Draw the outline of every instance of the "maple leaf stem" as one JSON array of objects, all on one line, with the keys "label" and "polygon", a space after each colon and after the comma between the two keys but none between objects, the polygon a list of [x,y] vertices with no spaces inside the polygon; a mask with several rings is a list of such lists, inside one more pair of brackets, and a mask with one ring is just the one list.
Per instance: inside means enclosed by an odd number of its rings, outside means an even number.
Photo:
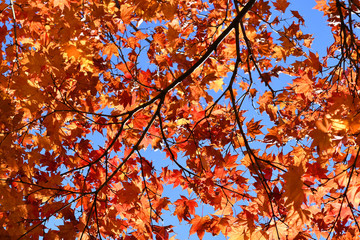
[{"label": "maple leaf stem", "polygon": [[[159,117],[160,132],[161,130],[162,137],[168,150],[169,151],[171,160],[182,170],[190,175],[200,178],[201,176],[189,170],[181,165],[176,159],[174,154],[171,149],[164,132],[162,123],[162,119],[159,113],[158,119]],[[241,196],[244,198],[249,198],[249,196],[248,195],[237,192],[222,185],[217,183],[214,184],[219,187],[220,187],[222,191],[225,195],[227,198],[227,195],[224,190],[224,189],[231,192]],[[186,180],[189,182],[188,177],[189,176],[185,175]]]},{"label": "maple leaf stem", "polygon": [[17,23],[15,11],[14,6],[14,1],[12,0],[10,0],[10,4],[12,13],[13,20],[14,22],[13,27],[14,35],[14,39],[15,51],[16,57],[15,61],[17,65],[18,68],[20,68],[19,59],[19,47],[17,37]]},{"label": "maple leaf stem", "polygon": [[[226,37],[232,30],[234,28],[239,24],[239,22],[243,17],[251,8],[256,1],[257,0],[249,0],[249,1],[235,18],[231,23],[209,47],[208,49],[202,57],[184,73],[174,81],[170,85],[164,89],[156,96],[147,102],[137,107],[132,110],[118,115],[114,115],[114,117],[129,115],[123,122],[122,127],[123,127],[127,120],[137,112],[142,109],[150,105],[159,99],[163,99],[168,92],[188,77],[201,65],[203,64],[214,51],[217,47]],[[62,174],[65,175],[71,173],[71,172],[79,170],[86,167],[89,167],[99,161],[103,157],[104,157],[106,153],[103,153],[98,159],[87,165],[79,168],[73,169]],[[114,139],[111,143],[107,149],[110,149],[114,145],[116,140],[120,135],[122,131],[121,127],[121,131],[119,130]]]},{"label": "maple leaf stem", "polygon": [[[353,174],[356,167],[356,166],[360,152],[360,146],[359,149],[357,151],[356,156],[352,165],[347,183],[347,184],[344,191],[341,196],[342,200],[339,208],[338,213],[333,223],[328,235],[326,239],[329,239],[336,225],[336,224],[339,220],[341,213],[345,200],[348,202],[348,206],[350,209],[352,213],[353,213],[351,205],[350,205],[347,197],[347,193],[350,185]],[[356,220],[356,217],[354,217],[354,219],[356,222],[357,228],[360,230],[359,226]]]},{"label": "maple leaf stem", "polygon": [[[273,97],[275,97],[275,92],[266,80],[265,81],[263,75],[259,67],[257,61],[255,60],[252,48],[251,43],[247,36],[244,26],[242,22],[240,22],[242,33],[244,37],[245,42],[249,53],[248,56],[250,58],[254,65],[260,77],[265,84],[267,88],[268,87],[272,93]],[[247,70],[250,72],[250,69]]]},{"label": "maple leaf stem", "polygon": [[87,218],[86,223],[84,227],[80,237],[79,239],[82,239],[84,234],[85,234],[86,229],[88,229],[89,223],[91,219],[91,215],[93,211],[93,210],[95,207],[97,199],[97,194],[99,193],[95,193],[94,200],[91,206],[89,213],[86,215],[88,215]]},{"label": "maple leaf stem", "polygon": [[61,211],[67,207],[74,203],[86,195],[83,194],[75,198],[71,201],[60,208],[56,210],[49,216],[43,219],[37,224],[32,227],[18,238],[19,239],[21,239],[30,233],[42,224],[47,221],[53,216],[57,213]]},{"label": "maple leaf stem", "polygon": [[157,106],[156,112],[155,112],[145,128],[142,133],[138,140],[130,152],[124,159],[122,163],[112,172],[104,182],[104,183],[99,186],[99,187],[95,192],[95,193],[99,192],[102,188],[106,186],[111,179],[115,176],[126,163],[130,158],[133,153],[138,149],[142,141],[145,137],[148,131],[154,122],[160,111],[163,103],[164,102],[164,98],[161,98]]},{"label": "maple leaf stem", "polygon": [[62,175],[66,175],[72,173],[72,172],[80,170],[84,168],[90,167],[100,161],[101,161],[102,158],[106,156],[111,149],[113,147],[120,136],[121,135],[125,125],[129,119],[133,116],[133,114],[129,114],[122,122],[119,129],[111,142],[104,152],[95,160],[86,165],[69,170],[61,174]]},{"label": "maple leaf stem", "polygon": [[120,116],[125,115],[136,112],[148,106],[157,100],[164,97],[168,92],[174,88],[188,77],[200,66],[207,60],[216,49],[219,45],[226,37],[239,23],[239,22],[251,8],[257,0],[250,0],[243,8],[230,24],[220,35],[208,48],[206,52],[202,56],[199,60],[198,60],[188,69],[181,75],[170,84],[157,95],[146,103],[142,104],[130,111],[114,116]]},{"label": "maple leaf stem", "polygon": [[[245,146],[248,152],[252,157],[250,157],[251,161],[257,166],[257,171],[259,176],[261,180],[260,181],[263,186],[266,193],[270,202],[270,206],[272,213],[272,217],[271,217],[274,221],[277,237],[280,240],[280,237],[277,226],[277,222],[275,218],[275,210],[274,210],[272,201],[271,196],[271,189],[269,186],[258,162],[258,159],[253,152],[246,138],[245,134],[243,130],[241,121],[237,110],[235,98],[232,86],[235,80],[237,74],[237,70],[240,63],[240,62],[239,54],[236,60],[234,70],[233,70],[229,85],[230,97],[236,121],[237,124],[240,130],[240,132],[244,140]],[[239,39],[237,39],[237,44],[239,41]],[[239,34],[236,35],[239,36]]]},{"label": "maple leaf stem", "polygon": [[[184,167],[177,161],[175,156],[172,150],[171,149],[164,132],[162,119],[161,116],[160,112],[159,111],[158,115],[160,130],[162,137],[165,143],[165,145],[168,150],[170,154],[170,159],[181,169],[185,172],[186,172],[191,175],[198,176],[198,175],[192,172]],[[188,177],[185,174],[186,178]]]},{"label": "maple leaf stem", "polygon": [[349,200],[347,194],[345,197],[349,208],[350,208],[351,213],[356,225],[358,230],[360,231],[360,226],[357,220],[357,216],[355,216],[354,209],[353,205],[352,204]]},{"label": "maple leaf stem", "polygon": [[[68,190],[61,188],[46,187],[41,185],[24,181],[20,179],[21,180],[11,180],[11,182],[15,183],[19,183],[26,184],[31,186],[38,187],[39,189],[35,191],[28,194],[29,195],[30,195],[37,191],[46,190],[52,190],[60,192],[64,192],[74,194],[81,194],[84,192],[80,192]],[[9,179],[5,179],[1,178],[0,181],[9,182]]]},{"label": "maple leaf stem", "polygon": [[102,240],[103,239],[100,231],[100,226],[98,212],[98,208],[96,204],[96,201],[95,204],[95,211],[94,209],[95,213],[96,220],[96,224],[98,239]]},{"label": "maple leaf stem", "polygon": [[143,162],[143,158],[138,150],[136,150],[137,153],[140,158],[141,172],[141,176],[144,184],[144,188],[146,192],[146,194],[150,208],[149,211],[150,219],[151,223],[150,223],[152,226],[152,212],[154,212],[157,217],[163,221],[163,219],[157,212],[153,207],[149,194],[149,190],[155,194],[156,196],[157,194],[157,193],[148,188],[146,181],[145,175],[144,172]]},{"label": "maple leaf stem", "polygon": [[[358,172],[360,159],[360,57],[359,50],[360,4],[353,0],[316,0],[315,8],[323,12],[324,28],[331,30],[306,34],[305,20],[300,14],[307,6],[294,0],[219,0],[213,1],[173,0],[163,1],[141,0],[74,1],[66,0],[36,1],[7,0],[0,3],[0,40],[2,57],[0,72],[0,236],[5,239],[73,239],[78,238],[175,239],[171,226],[163,226],[172,217],[164,212],[174,210],[171,215],[190,226],[190,235],[197,233],[199,239],[203,239],[205,234],[224,235],[232,240],[241,238],[256,239],[302,239],[322,236],[326,238],[358,238],[360,231],[359,215],[360,177]],[[317,53],[312,43],[319,38],[322,43]],[[165,155],[164,161],[156,161],[156,150]],[[55,217],[61,222],[55,230],[53,221]],[[175,189],[169,196],[167,190],[172,184]],[[315,20],[316,14],[305,14]],[[198,203],[211,207],[202,209]]]}]

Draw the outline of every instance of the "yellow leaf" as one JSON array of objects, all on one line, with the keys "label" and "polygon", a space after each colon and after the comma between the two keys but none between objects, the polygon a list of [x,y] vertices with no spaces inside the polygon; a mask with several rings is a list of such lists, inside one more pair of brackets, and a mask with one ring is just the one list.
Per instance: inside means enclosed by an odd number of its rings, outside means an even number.
[{"label": "yellow leaf", "polygon": [[210,87],[210,89],[212,89],[216,92],[220,91],[218,90],[223,90],[222,87],[223,83],[224,84],[222,79],[218,79],[218,80],[213,81],[209,83]]},{"label": "yellow leaf", "polygon": [[313,39],[309,38],[305,39],[304,40],[304,46],[308,48],[311,48],[311,45],[313,41]]},{"label": "yellow leaf", "polygon": [[345,130],[349,128],[349,122],[345,119],[331,119],[331,126],[333,130],[338,131]]},{"label": "yellow leaf", "polygon": [[278,46],[275,46],[273,49],[274,53],[273,54],[273,58],[275,58],[277,62],[278,61],[279,61],[283,59],[285,62],[286,60],[287,55],[285,51],[282,47]]},{"label": "yellow leaf", "polygon": [[185,125],[190,123],[190,120],[183,118],[182,118],[178,120],[177,119],[176,124],[178,126]]}]

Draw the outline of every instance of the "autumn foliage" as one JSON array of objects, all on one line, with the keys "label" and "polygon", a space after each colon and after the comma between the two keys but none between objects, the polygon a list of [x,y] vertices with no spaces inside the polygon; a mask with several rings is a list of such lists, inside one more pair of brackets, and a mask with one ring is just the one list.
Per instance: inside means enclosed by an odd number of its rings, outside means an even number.
[{"label": "autumn foliage", "polygon": [[[304,27],[317,22],[306,22],[297,9],[293,9],[290,0],[74,0],[7,0],[0,3],[0,41],[1,45],[0,86],[0,239],[155,239],[159,240],[178,239],[174,223],[188,224],[189,234],[197,237],[223,235],[232,240],[249,239],[357,239],[360,235],[360,86],[360,41],[358,37],[360,25],[360,2],[356,0],[317,0],[315,9],[322,12],[333,37],[328,43],[326,55],[321,56],[312,47],[313,35]],[[154,150],[164,153],[165,158],[153,157]],[[165,188],[173,188],[174,195],[166,195]],[[205,205],[211,211],[201,211]]]}]

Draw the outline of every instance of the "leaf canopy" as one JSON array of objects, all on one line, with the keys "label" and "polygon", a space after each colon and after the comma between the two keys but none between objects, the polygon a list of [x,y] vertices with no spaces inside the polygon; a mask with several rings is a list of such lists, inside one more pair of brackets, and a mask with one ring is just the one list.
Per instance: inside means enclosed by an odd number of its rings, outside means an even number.
[{"label": "leaf canopy", "polygon": [[[232,239],[356,239],[360,234],[359,220],[360,188],[359,129],[360,125],[359,54],[360,1],[316,0],[315,9],[322,12],[333,37],[329,42],[325,54],[319,54],[312,46],[315,35],[307,33],[306,24],[318,24],[305,19],[289,0],[191,0],[166,0],[162,1],[140,0],[58,0],[42,1],[8,0],[0,3],[0,226],[1,239],[164,239],[176,239],[176,226],[169,217],[189,225],[189,234],[196,234],[201,240],[206,234],[223,235]],[[165,159],[160,159],[147,152],[157,150],[165,154]],[[214,211],[200,212],[203,206],[210,207]],[[55,228],[51,223],[54,218],[61,222]],[[167,195],[169,186],[174,188],[175,194]]]}]

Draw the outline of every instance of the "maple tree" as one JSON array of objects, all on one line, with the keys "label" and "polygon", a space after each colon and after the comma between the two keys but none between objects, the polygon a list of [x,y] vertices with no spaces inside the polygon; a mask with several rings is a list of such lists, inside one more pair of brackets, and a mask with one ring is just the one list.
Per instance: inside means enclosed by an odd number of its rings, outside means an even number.
[{"label": "maple tree", "polygon": [[[206,232],[213,235],[223,234],[231,239],[356,239],[360,234],[360,159],[360,123],[359,54],[360,0],[317,0],[315,8],[323,13],[333,37],[323,58],[311,46],[314,36],[306,32],[305,20],[288,0],[162,0],[57,0],[41,1],[11,0],[0,3],[1,78],[0,85],[0,239],[154,239],[177,239],[172,226],[164,223],[163,214],[168,212],[180,222],[190,225],[190,233],[202,238]],[[163,193],[165,185],[186,191],[171,199]],[[144,149],[158,150],[166,154],[166,159],[158,159],[144,153]],[[197,211],[201,204],[211,206],[215,212],[202,214]],[[55,228],[48,225],[53,216],[63,222]]]}]

